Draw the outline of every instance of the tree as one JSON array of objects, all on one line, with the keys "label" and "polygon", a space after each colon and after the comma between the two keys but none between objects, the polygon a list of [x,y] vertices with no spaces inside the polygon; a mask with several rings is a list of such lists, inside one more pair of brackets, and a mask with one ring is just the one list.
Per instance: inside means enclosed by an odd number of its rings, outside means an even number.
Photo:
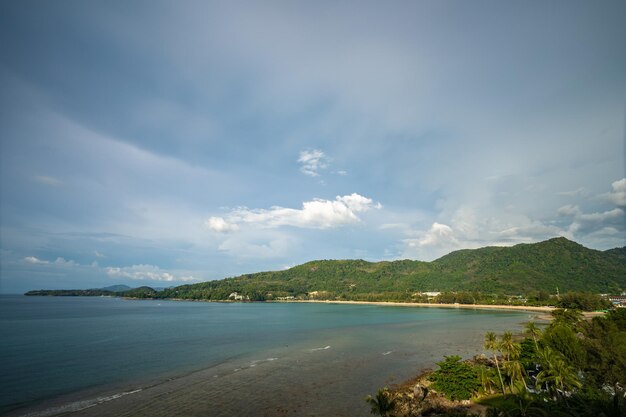
[{"label": "tree", "polygon": [[498,389],[498,380],[492,367],[483,366],[479,366],[475,369],[477,370],[478,379],[482,387],[482,392],[486,394],[491,394],[495,393]]},{"label": "tree", "polygon": [[496,337],[495,333],[491,332],[487,332],[485,336],[485,341],[484,345],[485,349],[492,351],[498,374],[500,382],[502,392],[503,396],[505,393],[505,389],[503,380],[501,372],[497,355],[497,351],[499,350],[499,344]]},{"label": "tree", "polygon": [[457,355],[451,356],[444,356],[444,361],[437,363],[439,369],[430,375],[429,379],[433,382],[433,388],[442,393],[451,400],[465,400],[469,398],[480,389],[480,383],[477,371],[472,365],[462,362],[461,357]]},{"label": "tree", "polygon": [[500,350],[503,352],[506,361],[510,360],[512,356],[518,356],[521,349],[518,343],[513,342],[512,333],[509,331],[505,331],[502,336],[499,345]]},{"label": "tree", "polygon": [[504,360],[503,367],[509,378],[511,392],[513,392],[515,383],[520,381],[527,390],[525,379],[525,373],[522,365],[520,361],[521,349],[521,345],[518,343],[513,341],[512,332],[506,331],[502,336],[499,346],[504,355]]},{"label": "tree", "polygon": [[519,359],[519,354],[515,355],[517,356],[512,357],[502,365],[505,372],[509,378],[509,383],[512,394],[514,392],[514,388],[518,382],[521,382],[526,391],[528,388],[525,378],[525,371]]},{"label": "tree", "polygon": [[537,356],[538,354],[538,344],[534,343],[533,339],[529,338],[524,338],[520,344],[521,348],[520,357],[519,359],[525,369],[529,369],[534,368],[534,365],[539,362]]},{"label": "tree", "polygon": [[611,303],[607,300],[596,294],[593,294],[589,292],[570,292],[563,295],[557,304],[558,307],[566,309],[573,309],[585,311],[603,310],[611,307]]},{"label": "tree", "polygon": [[537,375],[536,386],[540,387],[545,384],[548,391],[555,398],[560,395],[564,395],[565,392],[582,386],[576,371],[572,366],[568,364],[566,359],[560,353],[547,346],[542,349],[540,354],[541,370]]},{"label": "tree", "polygon": [[532,338],[535,344],[536,351],[537,350],[539,350],[537,339],[541,337],[541,331],[532,320],[531,322],[526,323],[525,327],[526,333],[528,333]]},{"label": "tree", "polygon": [[560,324],[564,324],[575,328],[579,323],[583,321],[583,316],[580,310],[566,309],[557,309],[551,312],[554,319],[551,325]]},{"label": "tree", "polygon": [[542,344],[549,347],[563,355],[569,363],[581,369],[585,366],[586,358],[586,351],[581,342],[580,335],[575,332],[572,325],[568,325],[561,322],[551,324],[549,328],[545,330],[542,340]]},{"label": "tree", "polygon": [[375,397],[368,395],[365,400],[371,407],[371,414],[376,414],[382,417],[392,417],[391,413],[395,408],[396,403],[395,399],[391,398],[391,394],[389,392],[387,387],[378,390]]},{"label": "tree", "polygon": [[620,331],[616,323],[612,320],[613,316],[610,314],[605,317],[595,317],[586,329],[583,343],[587,356],[586,365],[584,369],[585,373],[585,381],[586,385],[593,385],[599,389],[606,384],[613,386],[616,391],[618,386],[626,386],[626,331]]}]

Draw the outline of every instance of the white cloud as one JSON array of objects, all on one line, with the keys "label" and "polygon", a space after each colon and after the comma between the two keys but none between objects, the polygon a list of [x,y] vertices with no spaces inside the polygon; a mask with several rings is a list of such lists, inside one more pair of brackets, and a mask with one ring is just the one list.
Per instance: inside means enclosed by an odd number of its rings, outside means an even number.
[{"label": "white cloud", "polygon": [[61,266],[68,267],[83,266],[72,260],[67,260],[62,257],[57,257],[55,261],[51,262],[46,260],[42,260],[36,257],[32,256],[27,257],[23,258],[24,261],[31,264],[48,265]]},{"label": "white cloud", "polygon": [[470,249],[487,246],[508,246],[519,243],[531,243],[557,236],[569,236],[566,231],[556,225],[544,221],[534,220],[527,216],[513,211],[502,210],[497,215],[481,206],[460,205],[456,210],[439,214],[439,222],[433,222],[429,228],[405,231],[411,238],[401,240],[402,246],[401,250],[402,256],[422,260],[432,260],[459,249]]},{"label": "white cloud", "polygon": [[626,217],[624,212],[621,208],[616,208],[611,210],[603,212],[583,213],[579,210],[573,216],[573,221],[569,226],[568,231],[572,236],[589,234],[608,227],[617,227],[624,230],[624,224]]},{"label": "white cloud", "polygon": [[598,195],[595,199],[610,203],[619,206],[608,210],[591,212],[585,212],[577,205],[566,205],[559,208],[557,212],[561,218],[569,219],[570,223],[563,234],[565,236],[572,239],[582,240],[583,242],[591,245],[609,247],[607,246],[623,245],[623,238],[621,238],[626,230],[626,213],[622,207],[626,207],[626,178],[612,182],[612,190],[608,193]]},{"label": "white cloud", "polygon": [[566,205],[561,207],[560,207],[557,212],[559,215],[564,216],[574,216],[582,214],[578,206],[574,205]]},{"label": "white cloud", "polygon": [[624,212],[621,208],[616,208],[611,210],[603,212],[598,212],[586,214],[583,213],[579,215],[579,219],[586,222],[595,222],[600,223],[615,220],[624,219]]},{"label": "white cloud", "polygon": [[300,171],[306,175],[313,177],[319,177],[319,171],[326,169],[328,166],[329,158],[320,150],[313,149],[311,150],[305,150],[300,152],[299,157],[297,161],[301,164]]},{"label": "white cloud", "polygon": [[372,208],[377,209],[383,208],[381,207],[383,206],[379,203],[374,204],[372,199],[362,196],[356,193],[352,193],[351,195],[337,196],[335,199],[345,204],[345,206],[349,208],[354,211],[360,212],[363,211],[367,211]]},{"label": "white cloud", "polygon": [[444,224],[434,222],[431,227],[424,235],[421,239],[417,240],[417,244],[420,246],[439,246],[443,244],[453,244],[457,246],[458,242],[454,235],[452,228]]},{"label": "white cloud", "polygon": [[[455,207],[444,207],[437,217],[438,221],[429,228],[424,228],[420,231],[406,231],[410,238],[401,241],[404,256],[425,260],[433,259],[460,248],[474,248],[486,246],[508,246],[519,243],[532,243],[558,236],[562,236],[595,247],[623,246],[623,236],[626,229],[626,214],[623,207],[612,207],[600,206],[594,211],[589,211],[583,206],[572,204],[554,207],[552,214],[533,212],[532,208],[507,205],[513,197],[508,193],[499,195],[486,192],[479,197],[490,202],[501,200],[503,208],[498,210],[480,203],[468,204],[460,204]],[[626,179],[613,182],[612,191],[600,196],[606,203],[607,199],[617,205],[623,204],[623,194],[626,190]],[[571,193],[560,193],[567,196],[573,195],[590,194],[583,190],[577,190]],[[512,187],[506,187],[501,189],[508,192]]]},{"label": "white cloud", "polygon": [[231,212],[224,223],[236,224],[246,223],[271,228],[283,226],[289,226],[302,228],[325,229],[339,227],[360,222],[361,220],[356,213],[382,208],[381,203],[374,203],[372,199],[354,193],[346,196],[338,196],[333,200],[316,199],[304,202],[301,209],[297,209],[278,207],[273,207],[269,210],[240,208]]},{"label": "white cloud", "polygon": [[24,259],[27,263],[36,264],[49,264],[49,262],[45,260],[41,260],[33,256],[29,256],[24,258]]},{"label": "white cloud", "polygon": [[618,206],[622,207],[626,207],[626,177],[616,181],[612,183],[612,188],[611,192],[609,192],[607,196],[609,201]]},{"label": "white cloud", "polygon": [[555,236],[564,236],[568,234],[556,226],[546,225],[538,221],[529,221],[525,224],[518,227],[513,227],[505,229],[496,234],[499,237],[512,243],[531,242],[544,239]]},{"label": "white cloud", "polygon": [[414,258],[422,260],[432,260],[459,248],[460,243],[451,227],[441,223],[434,222],[428,230],[415,233],[418,237],[414,238],[403,239],[401,242],[404,246],[401,258]]},{"label": "white cloud", "polygon": [[67,260],[61,257],[57,257],[57,258],[54,263],[54,264],[58,265],[67,266],[80,266],[75,261],[71,260]]},{"label": "white cloud", "polygon": [[205,221],[205,227],[212,231],[220,233],[226,233],[233,232],[239,230],[239,226],[236,224],[227,222],[224,218],[220,217],[211,217]]},{"label": "white cloud", "polygon": [[557,194],[564,196],[573,197],[577,197],[585,195],[587,193],[584,187],[580,187],[580,188],[573,190],[560,192]]},{"label": "white cloud", "polygon": [[134,280],[146,280],[172,282],[181,281],[185,282],[198,281],[198,278],[191,276],[176,276],[169,272],[162,270],[157,266],[145,264],[140,264],[138,265],[134,265],[127,267],[106,267],[106,273],[111,277],[115,277],[128,278]]},{"label": "white cloud", "polygon": [[33,256],[29,256],[22,259],[26,262],[35,265],[49,265],[48,269],[49,268],[68,267],[80,267],[84,266],[72,260],[67,260],[62,257],[58,257],[52,262],[45,260],[43,260]]},{"label": "white cloud", "polygon": [[38,182],[45,185],[53,187],[60,187],[64,185],[63,181],[60,180],[56,178],[48,176],[34,176],[33,179]]},{"label": "white cloud", "polygon": [[94,252],[95,256],[101,258],[105,258],[106,256],[98,251],[96,249]]}]

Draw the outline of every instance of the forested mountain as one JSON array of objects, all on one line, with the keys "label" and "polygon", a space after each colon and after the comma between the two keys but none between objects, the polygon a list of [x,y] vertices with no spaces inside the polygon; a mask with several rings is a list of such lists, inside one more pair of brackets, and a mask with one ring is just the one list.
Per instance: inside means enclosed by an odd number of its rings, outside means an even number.
[{"label": "forested mountain", "polygon": [[408,301],[419,298],[416,293],[430,291],[460,291],[487,294],[530,295],[537,292],[548,293],[575,291],[585,291],[597,293],[617,293],[626,290],[626,247],[603,251],[593,250],[561,237],[534,244],[520,244],[510,247],[489,247],[456,251],[430,262],[408,260],[373,262],[361,260],[321,260],[308,262],[286,270],[254,273],[231,278],[169,288],[159,291],[147,287],[115,292],[103,290],[77,290],[30,291],[28,295],[119,295],[136,298],[168,298],[222,300],[234,299],[234,292],[244,300],[260,300],[296,297],[315,299],[390,300]]},{"label": "forested mountain", "polygon": [[370,263],[362,260],[322,260],[309,262],[283,271],[263,272],[243,275],[238,277],[170,288],[159,293],[159,297],[224,300],[234,292],[256,299],[307,295],[311,298],[323,298],[370,299],[375,298],[406,299],[416,292],[433,291],[479,291],[483,293],[516,294],[528,294],[534,291],[542,291],[550,293],[572,291],[587,291],[599,293],[626,291],[626,268],[625,247],[602,252],[593,250],[561,237],[534,244],[521,244],[511,247],[487,247],[479,249],[455,251],[432,262],[405,260]]}]

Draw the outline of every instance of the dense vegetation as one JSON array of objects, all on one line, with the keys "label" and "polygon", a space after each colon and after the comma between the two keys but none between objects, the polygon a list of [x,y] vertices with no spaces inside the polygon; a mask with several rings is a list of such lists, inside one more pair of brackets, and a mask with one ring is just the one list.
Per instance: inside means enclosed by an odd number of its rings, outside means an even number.
[{"label": "dense vegetation", "polygon": [[[31,295],[119,295],[128,297],[215,300],[232,300],[231,294],[236,293],[245,300],[259,301],[289,298],[373,301],[405,301],[474,304],[501,304],[554,305],[560,300],[549,296],[555,292],[588,291],[595,293],[618,293],[626,289],[626,248],[620,248],[602,252],[589,249],[562,237],[535,244],[522,244],[511,247],[489,247],[473,250],[456,251],[432,262],[404,260],[372,263],[361,260],[329,260],[313,261],[282,271],[261,272],[237,277],[169,288],[157,292],[147,287],[140,291],[129,290],[112,293],[104,290],[39,291],[27,293]],[[591,295],[579,305],[561,305],[568,308],[596,309],[606,307]],[[429,291],[442,292],[436,299],[420,293]],[[524,296],[512,299],[511,294]]]},{"label": "dense vegetation", "polygon": [[31,296],[119,296],[133,298],[158,298],[158,291],[148,286],[144,286],[136,288],[132,288],[122,285],[118,286],[113,286],[100,289],[90,289],[82,290],[78,289],[66,290],[35,290],[29,291],[24,295]]},{"label": "dense vegetation", "polygon": [[276,299],[282,297],[290,297],[371,301],[425,301],[416,293],[429,291],[452,292],[478,292],[485,295],[478,297],[483,302],[495,303],[492,294],[524,294],[528,297],[560,291],[590,291],[596,293],[618,293],[626,289],[626,263],[621,250],[601,251],[592,250],[563,238],[557,238],[535,244],[522,244],[511,247],[490,247],[473,250],[460,250],[429,263],[409,260],[371,263],[361,260],[325,260],[309,262],[284,271],[276,271],[242,275],[238,277],[166,289],[159,295],[168,298],[226,300],[232,292],[237,292],[253,300]]},{"label": "dense vegetation", "polygon": [[393,404],[385,409],[385,414],[394,416],[471,415],[471,407],[458,402],[441,402],[443,396],[450,400],[462,400],[473,398],[476,403],[488,407],[487,416],[568,416],[611,417],[626,416],[626,309],[617,309],[587,322],[577,310],[554,310],[552,322],[542,330],[532,322],[526,325],[526,336],[515,337],[507,331],[501,337],[489,332],[485,337],[485,349],[490,352],[490,357],[480,356],[464,363],[459,356],[445,357],[435,372],[425,375],[416,385],[393,392],[387,390],[379,391],[376,403]]}]

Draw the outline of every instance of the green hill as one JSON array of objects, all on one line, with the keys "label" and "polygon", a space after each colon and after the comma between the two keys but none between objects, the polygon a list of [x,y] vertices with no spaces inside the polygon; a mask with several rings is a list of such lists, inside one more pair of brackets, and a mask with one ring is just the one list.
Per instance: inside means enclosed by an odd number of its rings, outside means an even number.
[{"label": "green hill", "polygon": [[132,289],[132,288],[126,285],[112,285],[107,287],[99,288],[102,290],[114,292],[122,292],[127,291]]},{"label": "green hill", "polygon": [[371,263],[363,260],[322,260],[309,262],[283,271],[273,271],[242,275],[238,277],[170,288],[160,292],[155,296],[164,298],[227,300],[234,291],[250,300],[276,299],[281,297],[304,296],[311,298],[340,298],[356,300],[409,300],[415,292],[434,291],[478,291],[484,293],[515,294],[527,294],[538,291],[551,293],[573,291],[588,291],[597,293],[618,292],[626,290],[626,252],[624,248],[600,251],[590,249],[561,237],[534,244],[521,244],[511,247],[488,247],[472,250],[455,251],[432,262],[425,262],[406,260]]}]

